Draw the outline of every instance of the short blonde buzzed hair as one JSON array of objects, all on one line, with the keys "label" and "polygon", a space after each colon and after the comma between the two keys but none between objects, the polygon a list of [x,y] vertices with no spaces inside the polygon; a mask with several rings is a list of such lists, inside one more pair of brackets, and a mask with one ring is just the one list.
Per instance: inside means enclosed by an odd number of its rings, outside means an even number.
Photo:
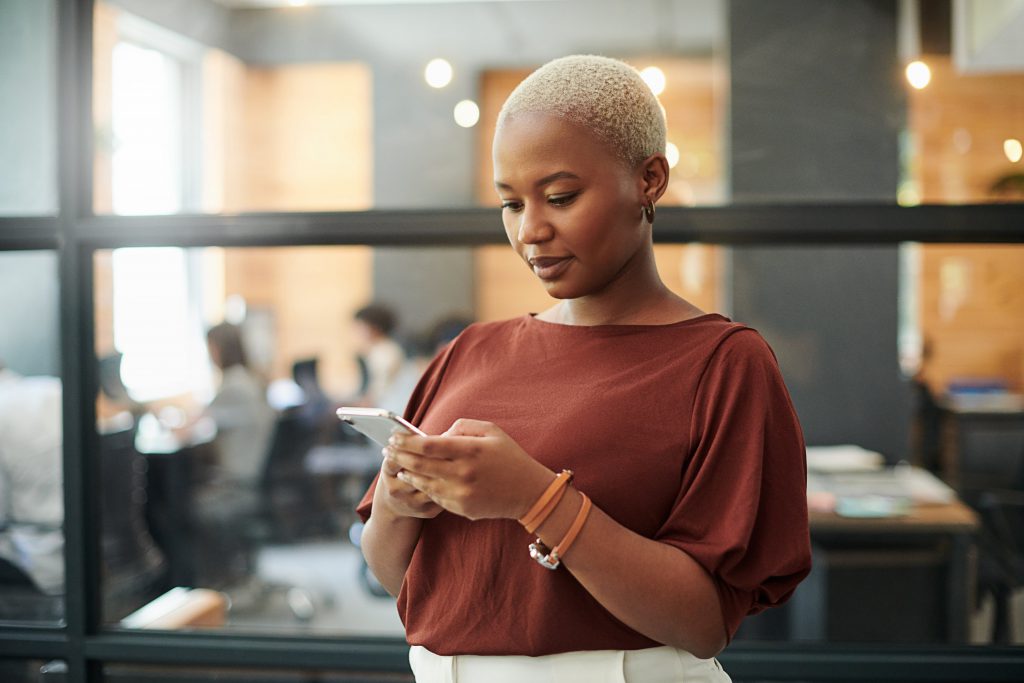
[{"label": "short blonde buzzed hair", "polygon": [[521,113],[545,113],[565,118],[585,126],[608,144],[616,155],[633,169],[653,153],[665,153],[666,139],[665,119],[660,103],[635,68],[619,60],[595,55],[573,55],[552,60],[536,70],[519,84],[505,102],[498,116],[497,124],[499,128],[509,119]]}]

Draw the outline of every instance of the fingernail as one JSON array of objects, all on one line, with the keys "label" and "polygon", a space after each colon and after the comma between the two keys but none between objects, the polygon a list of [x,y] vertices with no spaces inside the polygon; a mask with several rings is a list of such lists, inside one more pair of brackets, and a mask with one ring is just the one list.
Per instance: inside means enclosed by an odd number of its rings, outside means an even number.
[{"label": "fingernail", "polygon": [[402,436],[397,434],[393,434],[389,439],[389,444],[396,447],[402,447],[404,440]]},{"label": "fingernail", "polygon": [[405,482],[407,482],[408,481],[408,477],[407,473],[403,470],[396,474],[396,477],[401,480]]},{"label": "fingernail", "polygon": [[381,449],[381,455],[386,458],[390,458],[391,456],[391,451],[389,447],[385,447]]}]

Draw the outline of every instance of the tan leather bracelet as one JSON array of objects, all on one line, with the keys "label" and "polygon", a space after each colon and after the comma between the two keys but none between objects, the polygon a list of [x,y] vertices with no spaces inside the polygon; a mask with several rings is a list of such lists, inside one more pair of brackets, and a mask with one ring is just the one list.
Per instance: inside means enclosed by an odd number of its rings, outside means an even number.
[{"label": "tan leather bracelet", "polygon": [[582,499],[581,508],[565,536],[550,553],[539,537],[529,546],[531,557],[547,569],[555,570],[559,567],[562,559],[578,537],[589,516],[593,503],[587,495],[581,493]]},{"label": "tan leather bracelet", "polygon": [[574,473],[570,470],[562,470],[556,477],[525,515],[518,520],[531,534],[544,522],[554,509],[572,478]]},{"label": "tan leather bracelet", "polygon": [[568,488],[568,480],[565,485],[561,485],[550,500],[537,515],[534,521],[529,524],[523,524],[529,534],[533,534],[552,514],[564,496]]}]

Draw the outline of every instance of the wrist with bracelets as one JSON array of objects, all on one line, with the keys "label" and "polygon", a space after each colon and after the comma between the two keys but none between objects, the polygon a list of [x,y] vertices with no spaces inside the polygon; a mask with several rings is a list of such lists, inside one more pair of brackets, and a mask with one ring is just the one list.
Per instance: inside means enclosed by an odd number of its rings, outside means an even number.
[{"label": "wrist with bracelets", "polygon": [[[557,569],[565,555],[576,540],[589,516],[592,505],[590,498],[581,492],[582,504],[573,522],[560,542],[551,550],[539,537],[529,546],[530,556],[542,566],[551,570]],[[563,497],[573,476],[571,470],[563,470],[541,495],[530,509],[519,521],[529,533],[533,534],[551,515]]]}]

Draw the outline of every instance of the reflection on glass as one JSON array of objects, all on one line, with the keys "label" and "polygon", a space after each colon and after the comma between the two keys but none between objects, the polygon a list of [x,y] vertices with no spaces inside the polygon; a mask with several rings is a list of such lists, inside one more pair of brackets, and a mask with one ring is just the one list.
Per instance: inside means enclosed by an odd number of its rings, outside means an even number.
[{"label": "reflection on glass", "polygon": [[0,216],[24,216],[56,213],[57,208],[56,79],[56,3],[51,0],[6,0],[0,4],[0,101],[5,102],[0,117]]},{"label": "reflection on glass", "polygon": [[62,458],[62,384],[59,376],[57,310],[57,266],[55,254],[44,252],[0,253],[0,621],[27,621],[57,624],[64,619],[64,562]]},{"label": "reflection on glass", "polygon": [[67,672],[66,663],[61,660],[44,661],[40,660],[28,660],[0,659],[0,679],[7,683],[61,683],[66,680]]}]

